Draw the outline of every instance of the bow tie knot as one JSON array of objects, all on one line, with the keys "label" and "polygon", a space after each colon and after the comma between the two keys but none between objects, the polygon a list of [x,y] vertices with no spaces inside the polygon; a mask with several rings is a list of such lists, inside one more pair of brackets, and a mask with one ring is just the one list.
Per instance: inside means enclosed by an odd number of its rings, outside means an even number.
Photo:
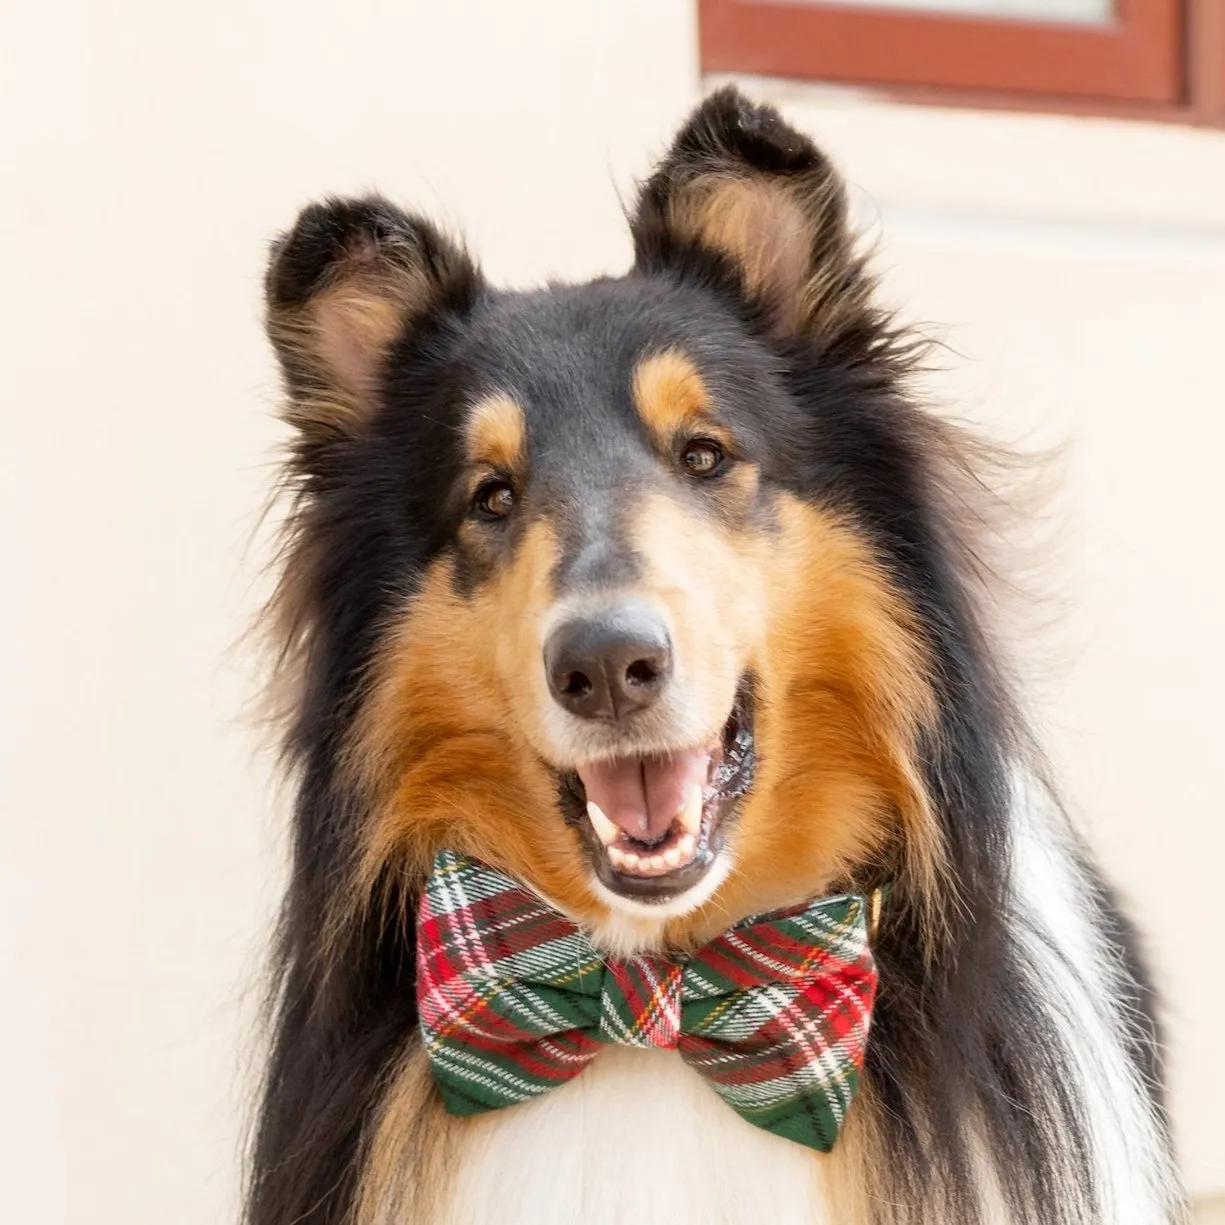
[{"label": "bow tie knot", "polygon": [[625,961],[611,961],[605,966],[600,997],[600,1011],[597,1037],[602,1043],[648,1048],[677,1049],[680,1038],[682,1007],[683,966],[656,958],[636,957]]},{"label": "bow tie knot", "polygon": [[422,898],[418,926],[418,999],[423,1045],[445,1104],[453,1114],[469,1115],[526,1101],[575,1077],[604,1044],[672,1049],[748,1122],[823,1152],[831,1148],[857,1085],[876,985],[863,898],[849,895],[823,899],[778,914],[747,919],[681,962],[651,955],[607,960],[581,930],[507,875],[463,855],[440,851]]}]

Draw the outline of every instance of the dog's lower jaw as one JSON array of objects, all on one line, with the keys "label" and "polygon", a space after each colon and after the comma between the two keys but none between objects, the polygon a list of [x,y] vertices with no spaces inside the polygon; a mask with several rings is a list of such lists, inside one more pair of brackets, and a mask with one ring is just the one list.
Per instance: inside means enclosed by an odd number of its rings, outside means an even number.
[{"label": "dog's lower jaw", "polygon": [[714,896],[733,869],[733,852],[725,847],[717,856],[701,880],[691,888],[676,897],[658,901],[642,900],[614,892],[592,875],[590,888],[607,909],[604,916],[589,925],[589,933],[595,945],[611,955],[625,957],[656,951],[662,947],[668,923],[696,910]]}]

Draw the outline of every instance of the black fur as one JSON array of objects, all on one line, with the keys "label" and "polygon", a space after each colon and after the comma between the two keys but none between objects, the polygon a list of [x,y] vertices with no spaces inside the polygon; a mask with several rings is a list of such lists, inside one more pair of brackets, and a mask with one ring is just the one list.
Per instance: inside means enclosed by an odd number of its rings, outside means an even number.
[{"label": "black fur", "polygon": [[[299,779],[290,888],[280,931],[274,1043],[253,1159],[248,1225],[343,1225],[354,1202],[361,1140],[389,1066],[415,1027],[412,928],[374,913],[333,947],[322,923],[354,855],[364,798],[339,781],[336,762],[382,625],[432,559],[455,546],[459,518],[457,406],[485,387],[512,389],[531,414],[534,496],[601,511],[619,480],[650,484],[653,464],[628,397],[629,370],[641,354],[677,342],[693,355],[754,452],[765,483],[843,509],[860,525],[916,609],[938,667],[940,722],[925,747],[926,779],[950,849],[948,897],[932,899],[894,888],[877,945],[882,987],[869,1050],[868,1076],[880,1102],[888,1161],[872,1172],[883,1222],[979,1221],[968,1141],[975,1122],[999,1168],[1017,1223],[1078,1225],[1094,1219],[1077,1087],[1020,966],[1009,896],[1009,762],[1028,754],[1027,741],[974,611],[974,559],[958,525],[956,443],[907,398],[914,348],[870,302],[872,285],[847,244],[840,196],[823,155],[771,113],[725,90],[703,104],[643,193],[632,224],[638,261],[626,278],[523,294],[498,294],[426,224],[376,200],[310,209],[275,253],[268,284],[272,309],[304,300],[353,239],[392,234],[424,251],[437,287],[388,356],[381,402],[362,429],[308,438],[290,461],[296,506],[290,553],[304,591],[289,630],[301,655],[304,687],[287,746]],[[672,196],[701,172],[728,166],[797,181],[821,210],[813,258],[832,267],[836,310],[797,334],[781,334],[769,312],[749,298],[730,259],[674,234],[667,218]],[[601,553],[577,510],[569,559],[575,567],[616,567],[615,530]],[[1118,909],[1105,889],[1095,900],[1104,932],[1130,948]],[[1137,1041],[1136,1058],[1155,1090],[1160,1080],[1150,1042]],[[896,860],[863,866],[861,888],[893,878]],[[1134,1006],[1148,1017],[1152,999],[1137,972]],[[396,914],[406,884],[388,880],[389,914]],[[463,559],[462,582],[480,582],[480,559]]]}]

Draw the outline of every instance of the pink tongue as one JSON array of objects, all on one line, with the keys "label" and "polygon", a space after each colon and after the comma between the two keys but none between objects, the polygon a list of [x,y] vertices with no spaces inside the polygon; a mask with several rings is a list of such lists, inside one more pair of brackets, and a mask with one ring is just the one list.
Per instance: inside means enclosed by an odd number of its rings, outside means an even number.
[{"label": "pink tongue", "polygon": [[586,790],[588,800],[598,805],[607,817],[631,837],[650,844],[662,840],[681,809],[692,786],[706,784],[710,753],[705,749],[692,749],[663,756],[631,757],[579,766],[578,772]]}]

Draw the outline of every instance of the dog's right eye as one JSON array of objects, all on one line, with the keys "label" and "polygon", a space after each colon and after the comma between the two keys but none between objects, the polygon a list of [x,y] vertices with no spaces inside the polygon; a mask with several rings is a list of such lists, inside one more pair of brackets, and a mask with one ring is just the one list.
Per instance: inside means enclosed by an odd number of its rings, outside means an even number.
[{"label": "dog's right eye", "polygon": [[500,480],[491,480],[482,484],[475,493],[473,503],[474,510],[479,517],[490,520],[503,520],[510,514],[515,502],[514,490],[508,482]]},{"label": "dog's right eye", "polygon": [[721,470],[725,457],[722,448],[713,440],[702,438],[690,440],[681,453],[681,462],[689,473],[698,477],[713,476]]}]

